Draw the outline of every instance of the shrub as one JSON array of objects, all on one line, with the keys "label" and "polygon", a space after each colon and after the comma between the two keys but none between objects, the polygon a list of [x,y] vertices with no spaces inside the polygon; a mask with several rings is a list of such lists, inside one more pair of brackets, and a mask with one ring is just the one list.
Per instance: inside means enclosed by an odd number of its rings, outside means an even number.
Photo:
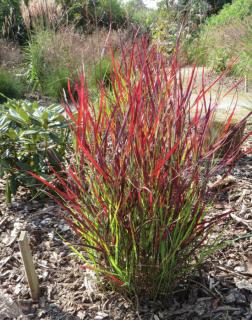
[{"label": "shrub", "polygon": [[184,64],[188,64],[187,50],[190,43],[195,37],[198,32],[199,26],[206,19],[211,7],[207,1],[203,0],[193,0],[191,1],[186,1],[164,2],[160,3],[156,21],[153,24],[151,28],[152,38],[158,43],[161,50],[169,54],[172,53],[176,45],[178,37],[180,38],[180,44],[181,48],[180,53]]},{"label": "shrub", "polygon": [[101,87],[99,104],[89,101],[87,88],[84,77],[80,77],[80,83],[76,84],[77,100],[72,97],[71,105],[66,106],[75,145],[75,160],[70,161],[64,172],[67,178],[55,171],[55,177],[60,187],[35,174],[31,174],[60,196],[54,199],[66,210],[66,219],[84,243],[79,252],[76,245],[70,245],[82,260],[85,266],[106,277],[112,285],[125,291],[137,294],[145,294],[155,298],[159,294],[165,294],[174,289],[175,285],[199,265],[216,247],[218,240],[210,236],[214,226],[224,219],[225,215],[207,216],[207,208],[209,204],[208,183],[220,170],[224,170],[238,157],[240,145],[245,139],[233,149],[227,148],[221,159],[217,158],[218,151],[223,147],[230,135],[244,125],[246,118],[230,129],[232,114],[222,126],[215,142],[208,143],[207,129],[213,120],[217,104],[207,103],[205,97],[213,85],[205,88],[203,81],[201,90],[196,97],[192,96],[197,71],[193,70],[188,81],[183,82],[181,72],[175,55],[169,65],[154,47],[148,49],[146,42],[143,40],[133,46],[131,51],[123,51],[121,64],[113,58],[113,71],[112,92]]},{"label": "shrub", "polygon": [[219,73],[224,71],[228,69],[228,64],[230,61],[230,56],[227,51],[223,48],[218,48],[214,51],[216,52],[212,52],[210,58],[209,56],[210,64],[214,70]]},{"label": "shrub", "polygon": [[125,9],[127,13],[129,22],[132,24],[141,31],[144,32],[149,32],[151,29],[151,27],[155,21],[157,16],[157,10],[151,9],[146,7],[144,3],[144,2],[136,0],[130,0],[125,3]]},{"label": "shrub", "polygon": [[12,196],[20,185],[30,189],[33,195],[39,190],[34,187],[38,185],[38,181],[27,175],[26,170],[31,170],[44,176],[50,172],[48,161],[55,168],[59,169],[58,160],[63,162],[66,144],[66,124],[62,114],[63,108],[60,106],[52,105],[46,108],[39,106],[36,102],[32,103],[21,101],[10,100],[5,104],[1,106],[0,125],[0,177],[6,176],[6,199],[9,203]]},{"label": "shrub", "polygon": [[218,71],[226,67],[226,62],[239,57],[237,64],[235,64],[232,70],[236,75],[243,75],[246,73],[251,73],[252,58],[250,53],[251,51],[251,34],[252,26],[251,22],[252,8],[252,2],[249,0],[235,0],[231,4],[227,5],[220,11],[218,15],[211,16],[202,27],[197,39],[192,42],[189,51],[190,61],[198,63],[213,66]]},{"label": "shrub", "polygon": [[88,33],[94,31],[97,27],[102,28],[107,28],[119,29],[123,27],[127,24],[126,13],[123,9],[121,1],[115,0],[98,0],[94,1],[90,0],[82,1],[84,0],[58,0],[66,10],[67,21],[76,26],[76,28]]},{"label": "shrub", "polygon": [[19,79],[9,71],[6,70],[2,68],[0,68],[0,104],[8,98],[21,98],[24,94],[25,89],[20,79]]},{"label": "shrub", "polygon": [[[116,0],[102,0],[97,2],[94,6],[94,1],[89,1],[89,17],[93,16],[92,17],[94,26],[95,25],[101,27],[110,27],[110,24],[114,29],[118,29],[123,26],[126,22],[126,16],[124,11],[120,3],[120,1]],[[90,11],[92,12],[90,15]]]},{"label": "shrub", "polygon": [[151,33],[152,33],[152,37],[155,43],[157,43],[160,49],[163,53],[166,53],[171,54],[175,46],[177,40],[179,29],[179,24],[180,24],[176,16],[176,12],[172,11],[164,10],[160,10],[155,22],[153,25]]},{"label": "shrub", "polygon": [[246,74],[252,73],[252,51],[251,42],[252,28],[251,15],[243,20],[235,19],[231,22],[221,26],[212,26],[203,30],[199,38],[192,45],[190,49],[190,55],[193,60],[201,64],[206,64],[214,68],[218,72],[225,70],[232,60],[237,60],[232,69],[233,73],[239,76]]}]

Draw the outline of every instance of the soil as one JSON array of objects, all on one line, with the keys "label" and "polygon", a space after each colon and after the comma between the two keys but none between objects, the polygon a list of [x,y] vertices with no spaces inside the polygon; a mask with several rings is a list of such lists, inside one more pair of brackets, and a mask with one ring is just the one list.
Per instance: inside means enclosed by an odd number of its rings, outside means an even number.
[{"label": "soil", "polygon": [[[189,319],[193,320],[206,319],[247,320],[252,319],[252,245],[251,241],[252,233],[252,155],[244,155],[238,162],[232,173],[224,182],[218,181],[211,185],[212,192],[218,195],[217,201],[214,202],[209,214],[213,215],[221,212],[232,210],[227,223],[220,223],[214,237],[223,230],[223,239],[236,239],[217,252],[205,263],[197,276],[192,276],[186,283],[180,284],[176,293],[162,302],[142,301],[137,309],[131,302],[118,293],[111,291],[103,291],[97,286],[97,282],[92,272],[82,269],[82,264],[67,246],[63,244],[59,235],[63,235],[66,240],[73,240],[74,236],[66,223],[61,217],[60,209],[50,200],[44,200],[30,199],[26,190],[21,189],[11,205],[6,205],[4,199],[3,180],[0,185],[0,320],[13,319],[79,320],[83,319],[106,320],[110,319],[119,320],[131,320],[135,319],[152,320],[166,319],[177,320]],[[21,230],[26,230],[29,236],[32,253],[40,283],[41,292],[39,301],[35,302],[31,300],[18,245],[18,238]],[[252,146],[251,139],[246,146]]]}]

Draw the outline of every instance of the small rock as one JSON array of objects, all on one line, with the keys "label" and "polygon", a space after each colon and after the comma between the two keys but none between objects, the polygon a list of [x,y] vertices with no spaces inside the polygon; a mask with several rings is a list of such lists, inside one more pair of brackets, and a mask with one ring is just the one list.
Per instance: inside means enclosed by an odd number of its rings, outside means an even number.
[{"label": "small rock", "polygon": [[160,320],[158,316],[156,315],[154,315],[153,319],[156,320]]}]

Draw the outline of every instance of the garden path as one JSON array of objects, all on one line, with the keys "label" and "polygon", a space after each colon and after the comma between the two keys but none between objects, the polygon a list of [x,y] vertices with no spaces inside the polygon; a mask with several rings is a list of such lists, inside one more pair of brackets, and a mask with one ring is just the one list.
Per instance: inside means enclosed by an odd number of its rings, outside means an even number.
[{"label": "garden path", "polygon": [[[243,78],[241,82],[237,87],[237,90],[233,90],[224,97],[220,98],[217,112],[217,116],[218,120],[223,120],[227,115],[232,107],[236,103],[235,119],[239,120],[246,116],[248,112],[252,111],[252,79],[248,81],[247,88],[247,92],[245,92],[245,82]],[[196,86],[196,90],[200,89],[200,84],[202,80],[202,75],[204,71],[206,82],[208,83],[218,77],[212,73],[210,69],[201,67],[197,68]],[[223,85],[222,94],[229,90],[235,82],[240,81],[240,79],[235,79],[231,77],[223,77],[221,82]],[[206,96],[207,103],[210,99],[214,99],[218,95],[219,89],[219,84],[216,84]],[[183,75],[186,81],[190,75],[192,71],[192,67],[183,68]],[[192,102],[196,96],[196,92],[192,96]]]}]

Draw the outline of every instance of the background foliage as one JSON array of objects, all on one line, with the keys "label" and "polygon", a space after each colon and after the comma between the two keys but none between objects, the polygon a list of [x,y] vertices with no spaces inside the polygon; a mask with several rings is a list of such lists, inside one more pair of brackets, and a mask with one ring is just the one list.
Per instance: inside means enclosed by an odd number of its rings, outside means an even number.
[{"label": "background foliage", "polygon": [[189,55],[191,55],[191,60],[199,64],[206,64],[212,67],[218,72],[225,70],[231,62],[238,58],[237,62],[234,66],[232,70],[233,73],[240,76],[245,74],[249,75],[252,71],[251,67],[252,63],[251,48],[252,4],[250,0],[234,0],[232,4],[227,5],[220,11],[218,15],[210,17],[201,28],[199,35],[191,44],[189,51]]},{"label": "background foliage", "polygon": [[15,74],[11,71],[7,70],[6,68],[0,67],[0,103],[4,101],[8,98],[14,98],[18,99],[23,97],[25,91],[25,87],[23,79],[19,78],[17,78]]}]

